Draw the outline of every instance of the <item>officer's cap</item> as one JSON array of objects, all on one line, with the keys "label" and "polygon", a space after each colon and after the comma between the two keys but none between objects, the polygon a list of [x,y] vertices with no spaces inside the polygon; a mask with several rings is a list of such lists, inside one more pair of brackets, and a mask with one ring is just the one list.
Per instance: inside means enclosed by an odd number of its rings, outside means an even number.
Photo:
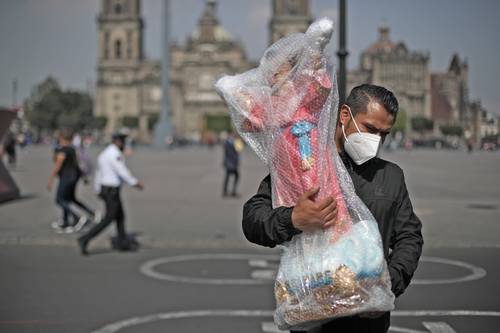
[{"label": "officer's cap", "polygon": [[128,135],[126,135],[128,134],[121,131],[120,131],[112,134],[111,138],[113,139],[111,140],[116,140],[125,141]]}]

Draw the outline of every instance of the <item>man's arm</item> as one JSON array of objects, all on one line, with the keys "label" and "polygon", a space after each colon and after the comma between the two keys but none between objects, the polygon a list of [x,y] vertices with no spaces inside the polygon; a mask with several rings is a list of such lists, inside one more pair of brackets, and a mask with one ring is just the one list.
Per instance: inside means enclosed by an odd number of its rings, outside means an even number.
[{"label": "man's arm", "polygon": [[102,183],[102,172],[100,167],[99,165],[95,172],[94,179],[94,189],[97,194],[99,194],[101,191]]},{"label": "man's arm", "polygon": [[414,273],[417,268],[423,245],[423,238],[421,232],[422,225],[420,220],[414,212],[408,193],[403,174],[401,178],[402,186],[398,199],[398,205],[395,217],[393,233],[391,239],[391,246],[392,251],[389,257],[389,269],[391,277],[392,290],[396,296],[401,295],[409,285]]},{"label": "man's arm", "polygon": [[135,186],[139,183],[138,179],[133,176],[125,164],[123,155],[117,155],[116,157],[114,156],[110,159],[113,169],[118,173],[119,177],[125,181],[125,182],[131,186]]},{"label": "man's arm", "polygon": [[272,208],[271,187],[271,180],[269,174],[261,183],[257,193],[245,203],[243,210],[243,220],[242,218],[243,231],[247,239],[251,242],[262,246],[273,247],[291,239],[295,235],[301,232],[293,226],[292,219],[292,207],[279,207],[275,209]]},{"label": "man's arm", "polygon": [[62,166],[66,157],[65,153],[61,152],[58,152],[54,157],[54,164],[49,177],[47,185],[47,190],[51,192],[52,188],[54,180]]},{"label": "man's arm", "polygon": [[243,214],[243,230],[246,237],[249,241],[264,246],[273,247],[291,239],[295,235],[305,231],[331,227],[336,222],[337,212],[336,202],[332,197],[328,197],[316,203],[315,199],[319,191],[319,187],[314,187],[299,197],[295,207],[284,207],[272,208],[271,185],[271,179],[268,175],[261,183],[258,192],[244,205]]}]

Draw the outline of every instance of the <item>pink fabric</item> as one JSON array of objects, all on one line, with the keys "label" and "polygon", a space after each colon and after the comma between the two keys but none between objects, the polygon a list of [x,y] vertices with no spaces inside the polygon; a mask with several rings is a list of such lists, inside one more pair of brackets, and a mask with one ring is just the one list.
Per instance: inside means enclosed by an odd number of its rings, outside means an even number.
[{"label": "pink fabric", "polygon": [[[301,195],[316,185],[321,186],[316,201],[331,196],[337,201],[337,221],[336,230],[333,234],[335,239],[349,229],[350,220],[345,201],[340,188],[330,149],[335,147],[333,142],[326,147],[327,152],[323,154],[318,154],[319,145],[317,127],[312,128],[310,132],[310,139],[312,151],[312,166],[304,169],[299,149],[298,138],[292,134],[292,126],[300,121],[306,121],[317,126],[320,113],[333,86],[328,74],[322,70],[309,75],[300,75],[296,81],[286,87],[281,89],[278,94],[271,96],[272,110],[267,110],[261,105],[257,104],[255,100],[250,101],[252,106],[249,117],[245,119],[243,127],[246,131],[255,132],[265,130],[264,126],[279,126],[281,130],[281,136],[275,138],[271,153],[271,160],[275,164],[272,169],[274,202],[276,206],[294,206]],[[295,97],[298,91],[306,91],[296,110],[292,112],[272,112],[282,105],[289,105],[286,100]],[[319,161],[317,156],[321,156],[327,161]]]}]

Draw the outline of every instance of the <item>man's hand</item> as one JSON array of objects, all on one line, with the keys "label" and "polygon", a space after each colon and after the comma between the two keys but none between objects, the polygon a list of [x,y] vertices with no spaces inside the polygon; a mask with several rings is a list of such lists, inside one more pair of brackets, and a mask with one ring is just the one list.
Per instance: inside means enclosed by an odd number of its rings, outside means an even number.
[{"label": "man's hand", "polygon": [[50,177],[46,186],[47,191],[50,192],[51,192],[53,185],[53,179],[51,176],[51,179]]},{"label": "man's hand", "polygon": [[302,195],[295,206],[292,211],[292,222],[295,228],[304,231],[310,231],[321,228],[327,228],[331,226],[335,223],[337,215],[337,208],[335,200],[331,197],[329,197],[317,203],[312,201],[319,191],[319,187],[316,186]]},{"label": "man's hand", "polygon": [[142,191],[144,188],[144,184],[143,186],[142,182],[138,181],[140,182],[136,182],[138,183],[134,185],[134,189],[135,188],[140,191]]}]

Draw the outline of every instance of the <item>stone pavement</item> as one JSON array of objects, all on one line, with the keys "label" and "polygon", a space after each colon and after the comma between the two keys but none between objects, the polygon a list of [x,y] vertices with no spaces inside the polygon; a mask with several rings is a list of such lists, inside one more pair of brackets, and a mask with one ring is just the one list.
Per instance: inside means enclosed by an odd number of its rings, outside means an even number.
[{"label": "stone pavement", "polygon": [[[222,152],[220,146],[212,149],[195,147],[170,151],[160,151],[145,147],[138,147],[128,161],[130,168],[145,183],[146,189],[142,193],[126,187],[123,192],[129,231],[139,233],[139,238],[143,244],[155,247],[225,247],[238,248],[250,246],[241,233],[241,209],[243,204],[257,189],[259,182],[267,174],[264,165],[248,150],[243,153],[240,186],[240,199],[225,199],[221,197],[223,172],[221,164]],[[469,247],[500,246],[500,153],[478,152],[470,154],[460,151],[415,150],[411,152],[384,153],[384,157],[399,164],[405,172],[408,188],[417,212],[423,222],[426,247],[445,246]],[[44,189],[51,164],[51,149],[46,146],[34,146],[20,152],[19,165],[12,173],[22,192],[24,199],[0,205],[0,244],[49,244],[74,245],[73,235],[55,235],[49,226],[60,214],[54,202],[54,193],[49,193]],[[102,207],[91,187],[80,184],[78,191],[79,196],[94,207]],[[94,158],[98,152],[98,147],[90,150]]]},{"label": "stone pavement", "polygon": [[[139,252],[121,253],[102,249],[87,257],[79,256],[76,249],[47,245],[0,245],[0,261],[2,269],[0,276],[0,332],[17,333],[31,332],[44,333],[137,333],[171,332],[272,333],[281,332],[274,326],[272,317],[274,308],[273,281],[275,274],[279,256],[275,251],[258,252],[251,250],[225,248],[221,249],[154,249],[142,248]],[[432,249],[427,248],[410,287],[396,302],[396,310],[392,312],[390,333],[465,333],[469,332],[496,333],[500,324],[500,303],[498,297],[498,281],[500,277],[500,268],[497,264],[500,248]]]},{"label": "stone pavement", "polygon": [[[91,256],[83,257],[78,254],[74,235],[60,235],[53,233],[49,225],[60,214],[54,203],[54,193],[46,193],[45,185],[51,162],[50,147],[29,147],[20,153],[19,165],[13,174],[25,197],[21,200],[0,205],[0,296],[0,332],[94,333],[131,332],[279,332],[272,323],[273,301],[272,284],[279,256],[277,251],[250,245],[241,233],[241,210],[243,202],[254,193],[266,170],[250,151],[242,155],[241,197],[237,199],[221,199],[222,172],[221,149],[191,148],[166,152],[139,147],[127,162],[146,187],[143,193],[125,187],[123,195],[128,215],[129,231],[140,233],[141,250],[133,253],[119,253],[109,250],[108,237],[102,236],[90,246]],[[396,304],[390,332],[429,333],[497,332],[500,324],[500,304],[497,297],[500,272],[496,263],[500,250],[500,154],[479,152],[471,154],[457,151],[422,151],[385,153],[387,159],[397,162],[405,171],[407,183],[415,207],[424,224],[424,254],[412,284]],[[100,205],[90,186],[80,185],[79,195],[95,207]],[[91,154],[96,155],[99,149],[93,148]],[[248,285],[237,281],[252,281]]]}]

